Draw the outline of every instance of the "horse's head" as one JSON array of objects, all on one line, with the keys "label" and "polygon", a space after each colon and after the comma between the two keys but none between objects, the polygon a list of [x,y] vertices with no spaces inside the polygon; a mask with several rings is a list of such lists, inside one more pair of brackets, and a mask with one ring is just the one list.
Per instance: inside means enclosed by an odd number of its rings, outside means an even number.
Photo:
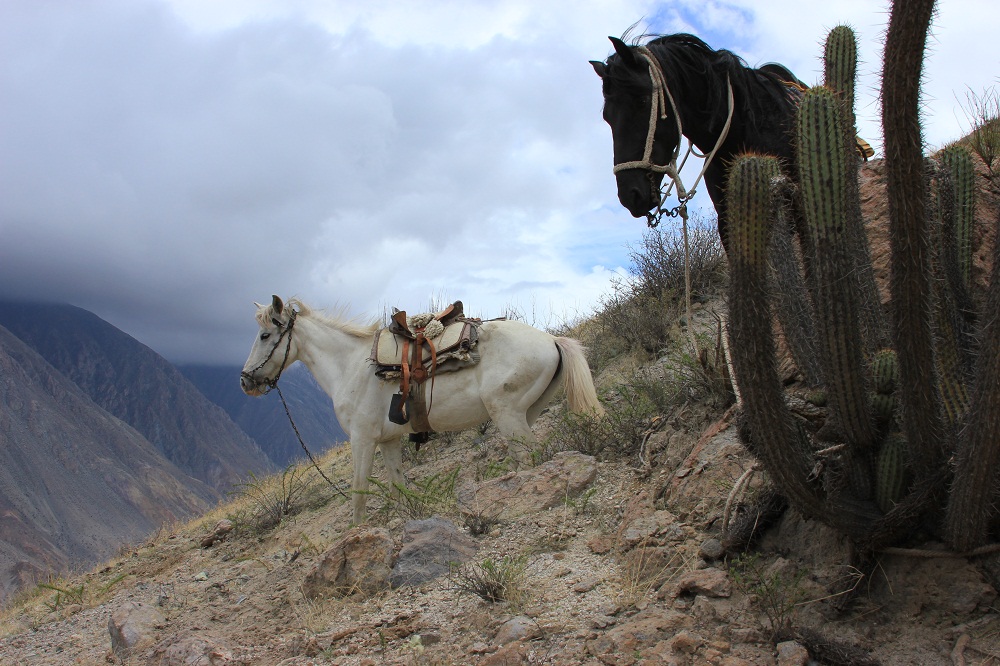
[{"label": "horse's head", "polygon": [[292,340],[292,330],[294,326],[296,313],[292,307],[286,307],[280,298],[274,295],[270,305],[255,304],[257,308],[256,318],[260,328],[240,377],[241,389],[250,396],[260,396],[275,385],[283,370],[296,360],[296,347]]},{"label": "horse's head", "polygon": [[[615,169],[619,201],[635,217],[642,217],[658,206],[663,172],[648,167],[652,165],[665,166],[675,159],[680,141],[680,133],[671,103],[658,96],[648,60],[620,39],[609,37],[616,51],[606,62],[590,61],[602,82],[604,102],[603,117],[612,129],[614,165],[636,163],[636,167]],[[650,133],[651,121],[654,129]],[[652,146],[646,145],[652,139]]]}]

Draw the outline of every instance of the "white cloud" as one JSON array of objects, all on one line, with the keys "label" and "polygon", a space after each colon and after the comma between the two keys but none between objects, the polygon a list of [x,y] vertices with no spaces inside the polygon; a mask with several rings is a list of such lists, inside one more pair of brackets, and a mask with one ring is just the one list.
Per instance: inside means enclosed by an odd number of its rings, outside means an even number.
[{"label": "white cloud", "polygon": [[[513,306],[542,324],[587,314],[627,259],[626,243],[638,243],[645,226],[618,206],[611,168],[610,132],[600,119],[600,84],[587,62],[609,54],[608,34],[619,35],[641,18],[655,31],[694,30],[715,47],[729,47],[753,63],[783,61],[807,81],[817,80],[819,46],[828,27],[850,20],[861,35],[864,90],[875,90],[885,12],[860,2],[796,3],[517,0],[412,2],[324,0],[107,0],[89,3],[10,0],[0,4],[0,144],[0,295],[55,299],[90,308],[174,360],[241,362],[252,329],[250,302],[275,294],[300,296],[319,307],[349,303],[355,313],[377,314],[384,305],[419,309],[431,299],[464,299],[470,311],[492,317]],[[928,142],[941,143],[962,132],[954,93],[995,83],[997,59],[989,39],[999,10],[978,0],[943,3],[928,63]],[[871,93],[862,101],[863,132],[877,143],[877,106]]]}]

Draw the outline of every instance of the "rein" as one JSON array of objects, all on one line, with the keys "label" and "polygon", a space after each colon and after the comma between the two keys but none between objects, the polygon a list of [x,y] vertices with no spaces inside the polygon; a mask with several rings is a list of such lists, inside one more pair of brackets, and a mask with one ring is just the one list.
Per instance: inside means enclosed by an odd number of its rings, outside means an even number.
[{"label": "rein", "polygon": [[[687,216],[687,202],[694,197],[697,188],[719,149],[728,136],[734,112],[734,97],[731,81],[727,75],[728,110],[725,124],[712,150],[706,155],[701,155],[694,151],[694,147],[689,138],[689,145],[679,167],[677,163],[680,152],[680,139],[683,135],[682,120],[659,61],[647,46],[635,47],[639,55],[647,61],[652,87],[649,125],[642,159],[616,164],[613,168],[614,173],[629,169],[643,169],[649,172],[651,186],[658,201],[656,212],[647,214],[648,225],[655,229],[664,215],[671,217],[681,216],[686,226]],[[667,100],[675,117],[678,133],[678,144],[667,164],[657,165],[652,160],[652,153],[658,120],[667,118]],[[690,190],[685,189],[680,172],[692,152],[699,157],[705,157],[702,168]],[[664,192],[656,191],[653,173],[668,175],[671,181]],[[676,186],[679,205],[671,209],[665,209],[664,204],[674,186]]]},{"label": "rein", "polygon": [[[296,318],[296,310],[289,308],[289,322],[282,330],[281,334],[269,353],[261,363],[250,371],[242,371],[240,375],[259,385],[266,386],[265,395],[276,389],[290,423],[299,442],[310,461],[323,479],[341,495],[346,499],[350,499],[348,495],[337,485],[327,477],[314,458],[305,443],[290,413],[288,405],[278,384],[279,379],[286,366],[290,350],[291,334]],[[287,340],[283,359],[275,378],[259,382],[253,375],[271,360],[286,335]]]}]

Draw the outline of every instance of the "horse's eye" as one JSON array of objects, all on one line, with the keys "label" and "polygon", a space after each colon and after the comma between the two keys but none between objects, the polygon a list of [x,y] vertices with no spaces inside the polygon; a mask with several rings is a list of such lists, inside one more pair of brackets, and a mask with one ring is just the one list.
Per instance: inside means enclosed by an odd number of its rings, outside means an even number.
[{"label": "horse's eye", "polygon": [[271,334],[267,332],[263,332],[265,333],[261,333],[260,338],[262,340],[267,340],[270,336]]}]

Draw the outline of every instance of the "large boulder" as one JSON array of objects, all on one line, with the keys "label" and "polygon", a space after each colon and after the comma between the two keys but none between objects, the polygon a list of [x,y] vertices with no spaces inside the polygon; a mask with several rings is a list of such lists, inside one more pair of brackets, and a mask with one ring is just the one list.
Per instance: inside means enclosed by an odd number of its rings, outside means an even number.
[{"label": "large boulder", "polygon": [[466,562],[474,556],[478,547],[474,539],[462,532],[451,522],[438,517],[428,519],[410,521],[404,525],[403,545],[391,573],[390,584],[394,589],[404,585],[420,585],[448,573],[452,565]]},{"label": "large boulder", "polygon": [[359,594],[368,596],[387,588],[394,558],[394,543],[387,529],[359,526],[348,531],[343,538],[328,550],[320,561],[306,577],[302,585],[303,595],[309,599],[338,598]]},{"label": "large boulder", "polygon": [[131,654],[138,646],[152,644],[157,630],[162,629],[166,624],[166,618],[158,609],[152,606],[138,602],[127,602],[112,611],[108,625],[112,648],[115,653],[124,658]]}]

